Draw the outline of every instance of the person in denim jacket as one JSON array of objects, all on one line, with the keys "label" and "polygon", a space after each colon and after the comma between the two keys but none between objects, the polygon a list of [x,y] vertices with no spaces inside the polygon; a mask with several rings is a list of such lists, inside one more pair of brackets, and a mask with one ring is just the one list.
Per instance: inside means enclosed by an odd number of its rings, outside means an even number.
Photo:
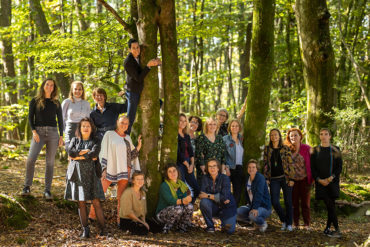
[{"label": "person in denim jacket", "polygon": [[237,216],[238,220],[249,223],[250,221],[255,222],[261,232],[265,232],[268,226],[265,219],[271,215],[271,202],[269,193],[266,181],[263,175],[257,171],[257,166],[258,162],[254,159],[248,160],[248,173],[246,185],[246,197],[247,204],[246,206],[242,206],[237,209]]},{"label": "person in denim jacket", "polygon": [[220,173],[221,169],[221,163],[216,159],[210,159],[206,164],[206,170],[207,174],[202,177],[201,190],[199,197],[201,199],[200,204],[200,209],[205,220],[207,227],[207,231],[212,233],[215,231],[214,224],[212,218],[215,217],[219,217],[221,220],[221,224],[222,230],[227,232],[227,233],[231,234],[235,231],[236,217],[236,205],[235,200],[231,193],[230,182],[229,177],[225,175]]},{"label": "person in denim jacket", "polygon": [[226,165],[230,171],[230,178],[233,188],[233,193],[237,206],[240,201],[243,183],[244,176],[243,175],[243,154],[244,148],[243,150],[242,136],[240,133],[241,129],[241,125],[238,120],[234,119],[229,124],[228,130],[229,134],[223,137],[226,147],[225,157]]}]

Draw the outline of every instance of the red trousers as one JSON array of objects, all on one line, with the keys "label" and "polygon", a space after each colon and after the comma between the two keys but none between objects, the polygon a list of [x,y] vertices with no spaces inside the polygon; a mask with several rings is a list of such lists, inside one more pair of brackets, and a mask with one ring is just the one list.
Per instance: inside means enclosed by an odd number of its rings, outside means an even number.
[{"label": "red trousers", "polygon": [[305,226],[309,226],[310,224],[310,191],[311,187],[308,183],[306,178],[304,179],[299,181],[295,181],[293,188],[292,196],[293,206],[293,215],[294,225],[299,227],[300,209],[301,207],[304,224]]}]

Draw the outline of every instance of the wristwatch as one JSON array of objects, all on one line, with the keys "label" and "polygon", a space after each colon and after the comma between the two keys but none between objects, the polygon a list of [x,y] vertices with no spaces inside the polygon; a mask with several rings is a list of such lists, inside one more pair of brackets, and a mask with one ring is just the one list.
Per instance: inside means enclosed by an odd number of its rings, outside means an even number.
[{"label": "wristwatch", "polygon": [[208,197],[209,200],[210,198],[210,194],[209,193],[207,197]]}]

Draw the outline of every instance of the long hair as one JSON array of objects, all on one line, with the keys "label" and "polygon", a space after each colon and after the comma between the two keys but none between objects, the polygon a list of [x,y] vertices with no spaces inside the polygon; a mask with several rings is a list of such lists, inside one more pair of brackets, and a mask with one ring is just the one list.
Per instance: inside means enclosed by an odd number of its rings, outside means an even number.
[{"label": "long hair", "polygon": [[78,124],[78,126],[76,130],[75,135],[78,138],[82,138],[81,127],[83,122],[89,122],[89,123],[91,127],[91,131],[89,139],[93,138],[94,137],[96,132],[96,128],[93,122],[89,117],[86,117],[82,119]]},{"label": "long hair", "polygon": [[272,131],[277,131],[279,135],[279,142],[278,146],[280,149],[283,145],[283,142],[281,133],[279,129],[275,128],[274,128],[270,130],[269,135],[269,145],[272,149],[273,145],[271,139],[271,135]]},{"label": "long hair", "polygon": [[45,94],[44,87],[47,81],[53,81],[54,85],[54,88],[50,98],[51,98],[52,102],[57,105],[58,108],[60,106],[60,102],[58,100],[58,88],[56,83],[54,79],[48,78],[42,82],[42,83],[37,92],[37,94],[35,98],[36,101],[36,105],[37,109],[44,109],[45,107],[45,101],[46,99]]},{"label": "long hair", "polygon": [[189,125],[188,120],[185,114],[184,113],[180,113],[179,116],[179,120],[180,122],[180,118],[183,117],[186,121],[186,126],[182,131],[182,132],[185,136],[185,134],[188,134],[189,129]]},{"label": "long hair", "polygon": [[80,85],[83,91],[81,97],[82,100],[85,100],[85,92],[84,88],[83,83],[82,81],[73,81],[71,84],[69,95],[69,100],[70,98],[73,103],[74,103],[73,92],[73,86],[78,85]]},{"label": "long hair", "polygon": [[295,145],[293,145],[291,141],[289,136],[291,132],[296,131],[300,135],[301,141],[302,143],[303,136],[302,131],[297,128],[290,128],[287,133],[286,136],[286,140],[285,138],[284,144],[288,146],[292,152],[293,153],[297,152],[296,151]]},{"label": "long hair", "polygon": [[239,134],[242,130],[242,127],[240,121],[238,119],[234,119],[230,121],[228,125],[228,133],[231,134],[231,126],[233,122],[234,124],[234,122],[238,124],[239,128]]}]

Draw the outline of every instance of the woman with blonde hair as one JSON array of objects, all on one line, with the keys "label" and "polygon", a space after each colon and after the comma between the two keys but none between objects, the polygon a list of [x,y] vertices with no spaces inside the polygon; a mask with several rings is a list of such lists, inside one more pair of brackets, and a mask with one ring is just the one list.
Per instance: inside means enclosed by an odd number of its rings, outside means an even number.
[{"label": "woman with blonde hair", "polygon": [[222,173],[227,173],[229,176],[229,170],[225,166],[225,157],[226,147],[222,137],[223,136],[217,135],[217,121],[213,118],[208,118],[205,123],[204,129],[204,133],[199,136],[196,145],[196,151],[195,156],[197,172],[198,183],[202,182],[201,181],[201,177],[206,173],[205,166],[209,158],[215,158],[221,162],[222,166]]},{"label": "woman with blonde hair", "polygon": [[29,123],[32,130],[33,137],[32,139],[28,157],[26,163],[26,174],[24,187],[22,193],[23,197],[31,194],[30,186],[32,185],[36,160],[43,146],[46,145],[46,160],[45,183],[44,197],[48,200],[52,200],[52,196],[50,191],[53,177],[54,160],[58,146],[63,145],[63,122],[62,111],[60,103],[58,100],[58,87],[53,79],[45,79],[41,85],[35,98],[32,99],[29,104]]},{"label": "woman with blonde hair", "polygon": [[62,103],[62,108],[64,128],[65,138],[65,147],[67,148],[72,138],[75,137],[75,133],[79,122],[84,118],[89,117],[91,111],[89,102],[85,101],[85,92],[83,84],[81,81],[74,81],[71,85],[69,96],[69,98],[65,99]]}]

